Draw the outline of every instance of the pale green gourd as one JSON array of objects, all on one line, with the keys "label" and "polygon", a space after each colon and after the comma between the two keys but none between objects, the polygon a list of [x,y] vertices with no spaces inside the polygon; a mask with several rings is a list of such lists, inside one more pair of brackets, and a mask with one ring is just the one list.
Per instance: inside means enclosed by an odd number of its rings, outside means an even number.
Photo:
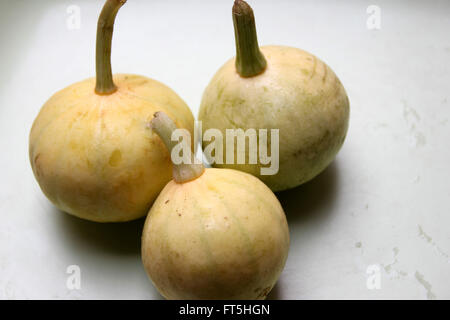
[{"label": "pale green gourd", "polygon": [[[264,299],[276,283],[287,259],[289,244],[289,234],[286,218],[280,203],[268,187],[258,179],[246,173],[229,169],[204,168],[201,164],[174,165],[174,180],[169,182],[158,197],[147,216],[142,237],[142,257],[144,266],[151,280],[160,293],[167,299]],[[171,133],[176,127],[170,119],[162,113],[157,113],[151,124],[153,130],[157,132],[168,148],[172,149],[174,144],[171,140]]]}]

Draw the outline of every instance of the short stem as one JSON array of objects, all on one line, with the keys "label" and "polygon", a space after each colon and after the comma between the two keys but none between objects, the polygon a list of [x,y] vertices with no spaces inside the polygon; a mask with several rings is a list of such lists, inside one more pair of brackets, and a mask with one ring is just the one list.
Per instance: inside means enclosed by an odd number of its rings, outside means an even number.
[{"label": "short stem", "polygon": [[125,4],[126,0],[107,0],[103,8],[99,17],[97,28],[96,53],[96,84],[95,93],[102,95],[108,95],[118,90],[113,81],[111,66],[111,47],[113,32],[115,18],[121,6]]},{"label": "short stem", "polygon": [[[180,143],[190,140],[191,139],[185,139],[181,142],[175,141],[172,140],[172,133],[178,128],[172,119],[170,119],[164,112],[156,112],[150,123],[151,127],[159,136],[168,150],[172,158],[172,149]],[[183,150],[187,150],[190,154],[188,155],[189,163],[173,164],[173,179],[178,183],[184,183],[195,179],[202,175],[205,169],[203,165],[196,159],[192,152],[189,144],[184,147]]]},{"label": "short stem", "polygon": [[236,48],[236,68],[238,73],[243,77],[252,77],[261,74],[266,69],[267,63],[265,58],[259,48],[258,43],[256,29],[255,20],[252,8],[243,0],[235,0],[232,12],[233,12],[233,19],[235,32]]}]

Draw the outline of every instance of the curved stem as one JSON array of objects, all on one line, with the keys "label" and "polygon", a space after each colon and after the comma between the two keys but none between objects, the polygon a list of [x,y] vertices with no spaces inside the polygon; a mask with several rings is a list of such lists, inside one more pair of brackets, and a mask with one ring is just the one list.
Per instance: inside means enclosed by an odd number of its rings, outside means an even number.
[{"label": "curved stem", "polygon": [[196,159],[191,150],[190,145],[187,141],[190,141],[190,137],[185,135],[190,135],[188,131],[183,129],[181,132],[183,138],[181,142],[175,141],[172,140],[172,134],[178,129],[175,123],[163,112],[156,112],[150,123],[151,128],[157,133],[169,151],[172,162],[174,162],[172,152],[175,147],[180,143],[185,143],[184,148],[182,148],[183,152],[187,152],[189,153],[186,158],[188,163],[183,162],[178,164],[173,163],[173,178],[176,183],[184,183],[195,179],[202,175],[205,169],[203,165]]},{"label": "curved stem", "polygon": [[126,0],[107,0],[103,8],[99,17],[97,28],[96,51],[96,84],[95,93],[102,95],[106,95],[114,93],[117,89],[113,81],[111,66],[111,46],[114,24],[115,18],[121,6],[125,4]]},{"label": "curved stem", "polygon": [[236,48],[236,68],[238,73],[243,77],[252,77],[260,74],[265,71],[267,64],[266,60],[259,48],[258,43],[256,29],[255,20],[252,8],[243,0],[235,0],[232,12],[233,12],[233,19],[235,32]]}]

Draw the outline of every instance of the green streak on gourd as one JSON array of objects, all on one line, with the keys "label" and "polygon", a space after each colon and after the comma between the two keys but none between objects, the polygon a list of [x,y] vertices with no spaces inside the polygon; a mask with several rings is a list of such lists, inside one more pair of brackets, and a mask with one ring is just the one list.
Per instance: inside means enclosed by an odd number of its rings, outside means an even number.
[{"label": "green streak on gourd", "polygon": [[[227,182],[232,186],[237,186],[242,187],[243,190],[246,191],[246,185],[235,180],[232,180],[227,178],[223,178],[222,180]],[[265,198],[260,197],[254,192],[250,192],[251,196],[259,202],[264,204],[264,206],[270,205],[270,202]]]}]

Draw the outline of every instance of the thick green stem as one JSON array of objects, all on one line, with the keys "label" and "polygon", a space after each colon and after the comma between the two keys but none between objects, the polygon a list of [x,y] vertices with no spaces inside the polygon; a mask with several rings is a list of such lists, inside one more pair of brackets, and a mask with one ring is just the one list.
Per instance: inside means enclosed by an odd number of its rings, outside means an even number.
[{"label": "thick green stem", "polygon": [[233,12],[233,19],[235,32],[236,48],[236,71],[243,77],[251,77],[256,76],[264,72],[267,66],[266,60],[259,48],[258,43],[256,29],[255,20],[252,8],[243,0],[235,0],[232,12]]},{"label": "thick green stem", "polygon": [[[180,183],[188,182],[197,178],[202,175],[205,169],[203,165],[196,159],[191,150],[190,145],[187,141],[190,141],[190,137],[186,137],[190,134],[186,130],[180,131],[181,135],[183,138],[181,142],[175,141],[172,140],[172,134],[178,129],[175,123],[163,112],[156,112],[150,123],[151,127],[159,136],[167,148],[171,156],[171,159],[173,163],[173,178],[175,182]],[[177,164],[174,163],[174,155],[172,155],[172,151],[179,143],[185,143],[183,151],[190,153],[184,157],[187,161],[187,164],[185,161]]]},{"label": "thick green stem", "polygon": [[102,95],[106,95],[114,93],[117,89],[113,81],[111,66],[111,47],[113,32],[115,18],[121,6],[125,4],[126,0],[107,0],[103,8],[99,17],[97,28],[96,53],[96,84],[95,93]]}]

